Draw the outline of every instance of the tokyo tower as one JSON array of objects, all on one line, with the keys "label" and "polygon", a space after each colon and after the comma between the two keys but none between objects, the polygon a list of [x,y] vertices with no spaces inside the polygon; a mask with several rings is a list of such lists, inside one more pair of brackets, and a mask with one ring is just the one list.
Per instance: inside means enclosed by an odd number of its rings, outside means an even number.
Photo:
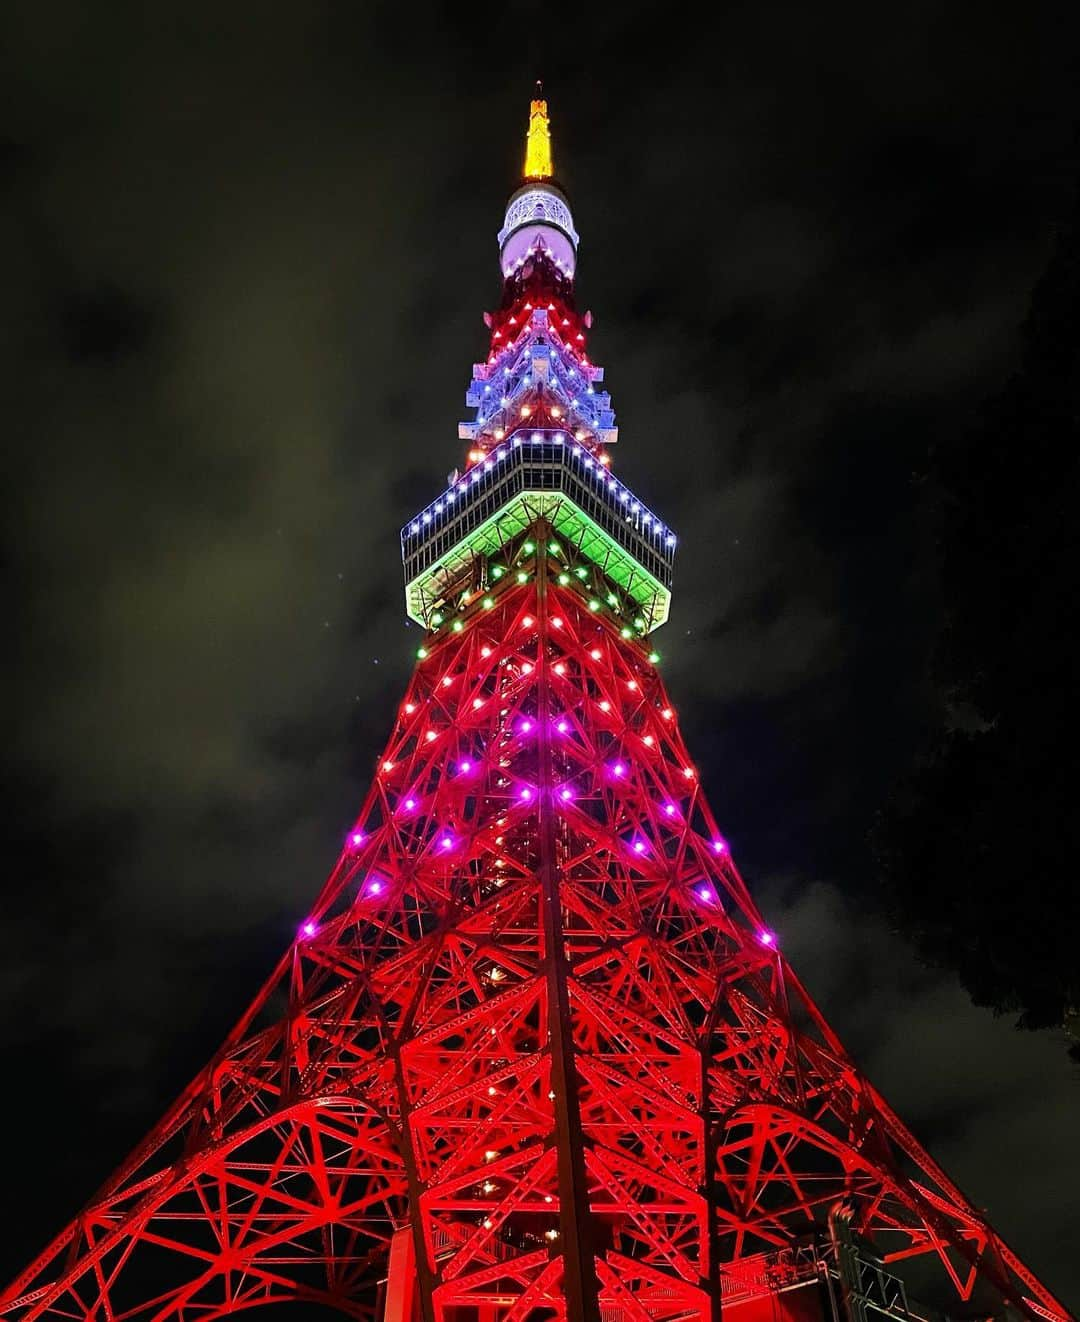
[{"label": "tokyo tower", "polygon": [[426,634],[359,817],[295,941],[217,1054],[81,1213],[0,1297],[0,1318],[201,1322],[262,1305],[302,1318],[338,1313],[369,1322],[684,1322],[942,1317],[914,1295],[963,1318],[1063,1321],[1070,1317],[921,1147],[854,1064],[778,949],[719,833],[659,672],[651,638],[668,617],[676,534],[614,474],[615,416],[585,342],[592,319],[574,304],[578,237],[566,195],[554,179],[547,102],[532,100],[522,183],[510,198],[498,240],[503,287],[486,357],[472,371],[464,467],[401,534],[408,614]]}]

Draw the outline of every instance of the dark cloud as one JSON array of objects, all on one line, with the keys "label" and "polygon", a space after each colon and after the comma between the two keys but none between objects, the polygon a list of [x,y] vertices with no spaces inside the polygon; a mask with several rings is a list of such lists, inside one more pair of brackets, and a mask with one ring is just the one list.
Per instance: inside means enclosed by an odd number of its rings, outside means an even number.
[{"label": "dark cloud", "polygon": [[456,430],[470,361],[484,350],[480,311],[498,298],[494,235],[516,171],[527,91],[540,71],[552,95],[558,159],[583,237],[580,286],[621,421],[620,471],[682,536],[673,620],[659,640],[690,743],[748,875],[791,878],[765,893],[811,986],[875,1078],[1054,1287],[1077,1296],[1068,1189],[1079,1181],[1060,1049],[1047,1037],[1018,1037],[916,966],[873,915],[874,887],[863,839],[872,814],[916,742],[928,642],[938,626],[916,471],[932,441],[958,426],[1010,365],[1014,332],[1071,186],[1075,24],[1068,7],[1034,5],[998,18],[984,6],[733,5],[708,20],[641,7],[397,6],[114,5],[105,12],[57,2],[8,6],[2,19],[0,360],[4,373],[3,544],[9,627],[4,774],[12,833],[3,1037],[37,1103],[20,1111],[19,1181],[34,1190],[5,1251],[11,1269],[72,1212],[236,1017],[317,888],[367,782],[416,641],[402,621],[396,530],[460,459]]}]

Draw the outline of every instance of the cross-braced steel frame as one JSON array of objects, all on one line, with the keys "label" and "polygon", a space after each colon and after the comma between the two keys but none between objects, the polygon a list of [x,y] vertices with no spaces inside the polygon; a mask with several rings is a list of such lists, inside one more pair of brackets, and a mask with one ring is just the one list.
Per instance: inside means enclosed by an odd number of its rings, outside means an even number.
[{"label": "cross-braced steel frame", "polygon": [[510,577],[418,663],[356,827],[297,940],[212,1062],[85,1210],[0,1298],[3,1317],[200,1322],[279,1299],[329,1304],[348,1316],[374,1322],[391,1237],[411,1226],[423,1322],[719,1319],[722,1300],[745,1293],[763,1254],[806,1241],[838,1205],[889,1263],[933,1262],[958,1302],[989,1288],[1016,1316],[1058,1320],[1068,1314],[1004,1244],[859,1073],[778,950],[722,842],[662,683],[644,648],[595,615],[575,586],[560,586],[540,526],[526,583]]}]

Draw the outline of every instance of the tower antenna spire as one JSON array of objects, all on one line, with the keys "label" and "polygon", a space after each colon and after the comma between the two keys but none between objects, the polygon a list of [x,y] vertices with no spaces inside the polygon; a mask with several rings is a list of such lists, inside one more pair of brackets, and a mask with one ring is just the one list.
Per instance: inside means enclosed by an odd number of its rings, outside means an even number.
[{"label": "tower antenna spire", "polygon": [[523,176],[525,180],[542,180],[552,178],[554,173],[547,102],[543,95],[542,79],[536,82],[535,97],[531,100]]}]

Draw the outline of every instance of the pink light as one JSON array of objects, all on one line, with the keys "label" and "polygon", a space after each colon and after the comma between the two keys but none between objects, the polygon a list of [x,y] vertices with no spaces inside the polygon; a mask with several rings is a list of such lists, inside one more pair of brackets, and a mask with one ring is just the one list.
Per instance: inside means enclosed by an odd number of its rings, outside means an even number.
[{"label": "pink light", "polygon": [[723,854],[726,850],[727,846],[725,841],[719,838],[713,841],[713,846],[714,852],[718,854]]},{"label": "pink light", "polygon": [[669,803],[665,805],[664,811],[669,817],[675,815],[676,809],[674,804]]},{"label": "pink light", "polygon": [[558,617],[553,617],[551,623],[554,628],[563,628],[563,622],[562,618]]},{"label": "pink light", "polygon": [[568,787],[564,787],[560,792],[560,797],[565,803],[573,799],[573,791]]},{"label": "pink light", "polygon": [[380,894],[383,888],[381,880],[375,879],[368,884],[367,889],[369,893],[375,895]]},{"label": "pink light", "polygon": [[640,840],[636,840],[633,844],[633,848],[634,852],[640,854],[644,852],[646,847],[644,842]]},{"label": "pink light", "polygon": [[360,831],[354,831],[350,836],[350,842],[354,847],[362,844],[364,840],[364,834]]},{"label": "pink light", "polygon": [[559,733],[564,734],[568,731],[569,727],[568,723],[564,720],[561,720],[557,723],[556,728]]},{"label": "pink light", "polygon": [[521,720],[519,728],[522,733],[527,733],[531,731],[533,722],[528,718]]},{"label": "pink light", "polygon": [[711,903],[715,901],[715,893],[711,887],[705,883],[698,887],[696,892],[699,898],[704,902]]},{"label": "pink light", "polygon": [[406,809],[411,810],[415,808],[416,804],[414,798],[410,798],[405,801],[404,805]]},{"label": "pink light", "polygon": [[315,923],[309,920],[303,924],[302,931],[305,936],[310,937],[314,935],[317,929]]},{"label": "pink light", "polygon": [[590,651],[590,655],[592,659],[598,661],[601,659],[602,653],[599,648],[595,648]]},{"label": "pink light", "polygon": [[526,615],[522,620],[522,627],[529,628],[533,625],[533,617]]},{"label": "pink light", "polygon": [[459,768],[460,772],[465,773],[469,772],[471,769],[471,762],[467,760],[464,760],[459,763]]},{"label": "pink light", "polygon": [[612,775],[618,778],[624,777],[625,771],[625,766],[620,762],[614,764],[611,769]]},{"label": "pink light", "polygon": [[407,714],[411,714],[415,711],[416,707],[415,703],[406,703],[404,709]]},{"label": "pink light", "polygon": [[760,943],[766,946],[773,946],[775,943],[775,934],[769,930],[763,929],[758,935],[758,939]]},{"label": "pink light", "polygon": [[490,656],[492,650],[490,646],[485,646],[481,648],[481,656],[486,658]]},{"label": "pink light", "polygon": [[447,834],[440,840],[440,844],[443,849],[447,850],[453,847],[453,838]]},{"label": "pink light", "polygon": [[520,798],[524,801],[529,801],[532,797],[532,790],[528,787],[523,787],[520,792]]}]

